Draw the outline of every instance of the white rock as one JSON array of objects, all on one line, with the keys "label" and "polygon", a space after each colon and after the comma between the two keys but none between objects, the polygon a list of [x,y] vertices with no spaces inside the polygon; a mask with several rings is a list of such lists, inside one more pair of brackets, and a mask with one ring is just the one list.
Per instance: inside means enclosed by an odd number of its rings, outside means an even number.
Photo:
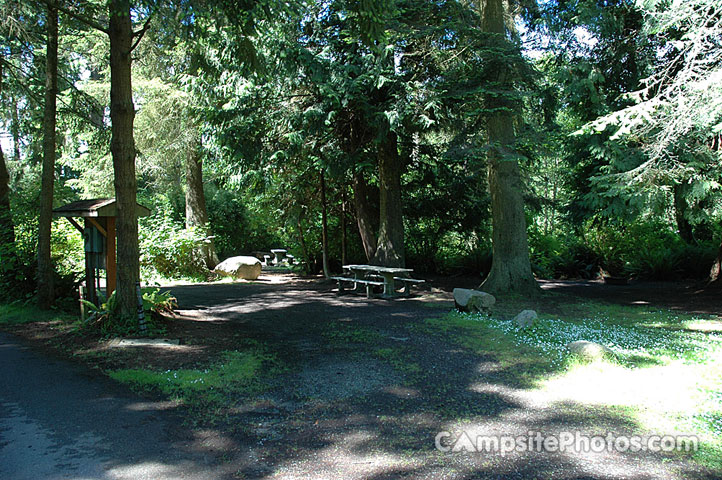
[{"label": "white rock", "polygon": [[535,321],[538,317],[537,313],[533,310],[524,310],[518,314],[512,321],[520,328],[525,328],[533,325]]},{"label": "white rock", "polygon": [[494,296],[485,292],[477,290],[459,288],[455,288],[453,291],[454,300],[457,308],[462,311],[471,312],[479,312],[488,310],[495,304],[496,300]]},{"label": "white rock", "polygon": [[218,264],[214,270],[215,273],[224,276],[229,276],[238,279],[254,280],[258,278],[262,270],[262,265],[260,260],[255,257],[247,256],[238,256],[236,257],[231,257]]},{"label": "white rock", "polygon": [[571,352],[585,359],[592,360],[603,358],[604,356],[612,354],[612,350],[605,346],[589,341],[580,340],[569,343],[567,347]]}]

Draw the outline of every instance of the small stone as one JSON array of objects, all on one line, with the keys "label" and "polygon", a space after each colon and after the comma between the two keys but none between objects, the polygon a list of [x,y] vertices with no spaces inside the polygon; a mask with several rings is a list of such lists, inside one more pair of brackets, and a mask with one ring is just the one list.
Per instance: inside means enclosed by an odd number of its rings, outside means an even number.
[{"label": "small stone", "polygon": [[518,314],[512,321],[520,328],[526,328],[532,326],[538,317],[537,313],[533,310],[524,310]]},{"label": "small stone", "polygon": [[578,340],[568,344],[567,347],[571,352],[587,360],[597,360],[609,355],[613,354],[612,350],[607,347],[590,341]]},{"label": "small stone", "polygon": [[469,289],[455,288],[453,294],[456,308],[465,312],[483,312],[488,310],[495,304],[496,300],[494,296],[488,293],[482,291]]}]

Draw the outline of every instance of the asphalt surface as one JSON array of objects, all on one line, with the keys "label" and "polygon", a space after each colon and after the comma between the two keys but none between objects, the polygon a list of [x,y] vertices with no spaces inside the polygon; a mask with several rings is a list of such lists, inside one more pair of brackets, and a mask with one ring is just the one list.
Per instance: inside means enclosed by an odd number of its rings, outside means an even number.
[{"label": "asphalt surface", "polygon": [[0,333],[0,480],[71,479],[206,479],[227,478],[227,474],[212,455],[198,450],[192,434],[179,427],[181,419],[167,409],[167,403],[149,401],[135,395],[124,387],[82,366],[49,357],[22,345],[15,337]]}]

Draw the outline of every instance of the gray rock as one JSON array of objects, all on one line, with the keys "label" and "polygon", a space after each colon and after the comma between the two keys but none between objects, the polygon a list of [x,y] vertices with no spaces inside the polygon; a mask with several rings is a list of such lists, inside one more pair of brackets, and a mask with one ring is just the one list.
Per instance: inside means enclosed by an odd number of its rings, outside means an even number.
[{"label": "gray rock", "polygon": [[258,278],[262,270],[262,265],[260,260],[255,257],[247,256],[238,256],[236,257],[231,257],[218,264],[214,270],[214,272],[220,275],[232,277],[238,279],[254,280]]},{"label": "gray rock", "polygon": [[535,321],[538,317],[537,313],[533,310],[524,310],[518,314],[512,321],[520,328],[526,328],[533,325]]},{"label": "gray rock", "polygon": [[494,296],[485,292],[477,290],[458,288],[454,288],[453,293],[456,308],[461,311],[470,312],[483,312],[488,310],[495,304],[496,300]]},{"label": "gray rock", "polygon": [[587,360],[594,360],[602,358],[608,355],[612,355],[613,354],[612,350],[605,346],[589,341],[580,340],[569,343],[567,347],[571,352]]}]

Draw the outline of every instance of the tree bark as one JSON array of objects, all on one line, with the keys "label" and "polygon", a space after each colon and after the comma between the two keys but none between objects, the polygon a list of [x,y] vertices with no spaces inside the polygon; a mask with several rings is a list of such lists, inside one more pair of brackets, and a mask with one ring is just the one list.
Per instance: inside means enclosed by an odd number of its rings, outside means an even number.
[{"label": "tree bark", "polygon": [[[490,84],[503,91],[486,94],[485,102],[487,113],[487,132],[490,149],[488,155],[488,179],[491,196],[492,222],[492,241],[493,257],[491,270],[481,287],[485,291],[493,293],[519,292],[525,294],[534,294],[540,290],[531,270],[523,198],[523,184],[519,165],[514,151],[516,142],[513,120],[514,105],[504,95],[504,91],[513,91],[513,79],[508,74],[508,66],[500,62],[493,71]],[[489,47],[499,47],[503,50],[509,43],[505,17],[505,0],[480,0],[482,30],[490,36]],[[491,61],[503,56],[495,54]]]},{"label": "tree bark", "polygon": [[[186,228],[201,228],[208,233],[208,219],[204,189],[203,180],[203,164],[200,150],[201,146],[201,142],[199,138],[190,146],[186,154],[186,161],[185,165],[186,179],[185,204],[186,208]],[[204,263],[210,271],[219,263],[219,261],[212,238],[199,251]]]},{"label": "tree bark", "polygon": [[20,148],[20,137],[19,114],[19,108],[17,99],[13,97],[12,102],[13,105],[11,111],[11,133],[13,140],[13,160],[16,162],[20,162],[20,155],[21,157]]},{"label": "tree bark", "polygon": [[685,186],[681,184],[675,184],[673,190],[674,204],[675,218],[679,233],[680,236],[685,243],[691,244],[695,243],[692,227],[688,220],[686,215],[687,209],[687,203],[685,197]]},{"label": "tree bark", "polygon": [[109,26],[111,83],[110,92],[111,140],[111,152],[113,160],[117,213],[117,288],[116,292],[118,309],[117,314],[123,317],[135,316],[137,310],[136,282],[140,280],[137,211],[137,183],[135,169],[135,157],[136,153],[133,134],[134,110],[131,77],[131,50],[133,35],[129,0],[111,0],[109,4],[110,21]]},{"label": "tree bark", "polygon": [[[12,268],[15,258],[15,234],[10,205],[10,179],[2,148],[0,148],[0,262],[6,271]],[[0,95],[2,92],[3,69],[2,67],[4,62],[0,61]]]},{"label": "tree bark", "polygon": [[56,153],[56,119],[58,83],[57,79],[58,59],[58,10],[48,6],[47,13],[47,39],[45,100],[43,122],[43,157],[38,235],[37,280],[37,298],[38,306],[42,309],[49,309],[54,301],[53,278],[53,271],[51,259],[51,235],[54,181]]},{"label": "tree bark", "polygon": [[401,158],[398,152],[397,137],[395,133],[390,131],[384,141],[379,145],[378,152],[380,191],[379,232],[378,236],[377,249],[371,262],[372,264],[391,267],[404,267],[405,263],[403,217],[401,199],[401,173],[403,168]]},{"label": "tree bark", "polygon": [[310,274],[311,272],[311,261],[308,250],[306,245],[305,238],[303,231],[302,220],[302,212],[299,212],[297,219],[297,225],[299,241],[301,245],[302,251],[306,266],[306,272]]},{"label": "tree bark", "polygon": [[9,258],[14,257],[10,254],[14,251],[15,234],[10,207],[9,196],[9,175],[2,150],[0,147],[0,255],[3,263]]},{"label": "tree bark", "polygon": [[322,212],[322,266],[324,276],[327,280],[330,276],[330,272],[328,254],[328,235],[327,212],[326,189],[325,175],[322,169],[320,172],[320,188]]},{"label": "tree bark", "polygon": [[718,250],[718,254],[712,266],[709,279],[711,283],[722,284],[722,241]]},{"label": "tree bark", "polygon": [[346,187],[347,186],[343,185],[342,193],[341,216],[340,220],[341,226],[341,257],[342,265],[347,265],[347,231],[346,224],[347,220],[346,211]]},{"label": "tree bark", "polygon": [[354,204],[358,227],[362,242],[363,247],[368,261],[371,261],[377,249],[377,239],[374,230],[372,220],[372,210],[368,200],[368,186],[361,171],[354,174]]}]

